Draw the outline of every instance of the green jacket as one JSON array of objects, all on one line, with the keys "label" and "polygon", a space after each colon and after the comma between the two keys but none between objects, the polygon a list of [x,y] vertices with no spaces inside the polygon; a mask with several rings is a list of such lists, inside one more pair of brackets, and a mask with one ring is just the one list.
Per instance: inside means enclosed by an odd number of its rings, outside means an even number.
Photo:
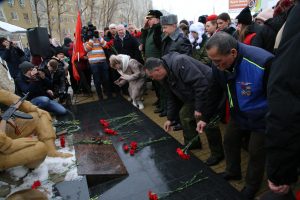
[{"label": "green jacket", "polygon": [[206,51],[206,47],[205,47],[208,40],[208,37],[205,35],[202,36],[203,39],[201,43],[202,44],[198,44],[196,40],[192,45],[193,46],[192,53],[192,57],[198,60],[204,64],[211,66],[209,65],[211,65],[211,61],[208,56]]},{"label": "green jacket", "polygon": [[156,24],[151,27],[152,28],[143,29],[141,30],[142,34],[141,38],[141,42],[143,45],[143,50],[142,50],[146,58],[153,57],[159,58],[161,57],[162,39],[162,28],[160,24]]}]

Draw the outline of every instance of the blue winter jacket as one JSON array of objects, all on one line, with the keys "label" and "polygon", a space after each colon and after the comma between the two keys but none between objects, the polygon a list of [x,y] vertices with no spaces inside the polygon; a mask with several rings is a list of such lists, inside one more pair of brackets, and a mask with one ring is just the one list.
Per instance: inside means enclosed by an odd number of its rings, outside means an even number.
[{"label": "blue winter jacket", "polygon": [[238,55],[231,69],[227,71],[219,71],[216,66],[212,66],[214,81],[210,89],[207,105],[204,118],[206,121],[215,114],[214,108],[218,98],[218,94],[222,94],[220,90],[225,90],[227,95],[230,108],[231,117],[239,123],[242,128],[250,130],[263,131],[265,130],[265,116],[268,109],[266,97],[266,85],[269,67],[274,56],[270,53],[260,48],[239,43],[238,44]]}]

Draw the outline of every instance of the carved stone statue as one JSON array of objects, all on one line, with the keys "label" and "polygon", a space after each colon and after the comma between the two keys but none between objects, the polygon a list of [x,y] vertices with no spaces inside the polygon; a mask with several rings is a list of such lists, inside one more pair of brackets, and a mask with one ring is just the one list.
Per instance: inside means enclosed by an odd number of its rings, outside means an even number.
[{"label": "carved stone statue", "polygon": [[[20,105],[19,110],[32,116],[32,119],[27,119],[15,118],[14,120],[15,127],[7,125],[5,129],[0,131],[0,170],[7,169],[16,166],[24,165],[30,168],[35,168],[44,160],[46,156],[53,157],[69,157],[73,154],[62,153],[57,151],[54,143],[56,136],[52,124],[52,119],[49,113],[35,106],[28,101],[25,101]],[[0,88],[0,104],[9,106],[16,102],[21,98],[16,95]],[[37,136],[37,139],[33,138],[28,138],[33,135]]]}]

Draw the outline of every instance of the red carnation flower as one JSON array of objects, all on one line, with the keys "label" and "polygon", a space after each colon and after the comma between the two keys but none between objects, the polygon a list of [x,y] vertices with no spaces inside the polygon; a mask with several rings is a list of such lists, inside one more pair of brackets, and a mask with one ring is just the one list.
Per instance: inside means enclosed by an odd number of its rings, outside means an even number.
[{"label": "red carnation flower", "polygon": [[148,194],[149,200],[158,200],[159,199],[157,194],[152,192],[153,191],[149,191]]},{"label": "red carnation flower", "polygon": [[64,135],[61,135],[60,138],[60,144],[63,149],[65,146],[65,139]]},{"label": "red carnation flower", "polygon": [[129,150],[129,146],[126,144],[123,145],[123,150],[126,152],[130,151]]},{"label": "red carnation flower", "polygon": [[129,152],[132,157],[135,153],[135,149],[133,149],[131,148]]},{"label": "red carnation flower", "polygon": [[130,143],[130,145],[131,149],[136,150],[138,145],[137,142],[133,141]]},{"label": "red carnation flower", "polygon": [[177,147],[176,151],[179,156],[183,159],[185,160],[189,160],[190,159],[190,155],[189,155],[182,151],[182,149],[178,148]]},{"label": "red carnation flower", "polygon": [[104,128],[104,132],[111,135],[117,135],[117,131],[107,128]]},{"label": "red carnation flower", "polygon": [[106,122],[102,124],[104,128],[108,128],[109,127],[109,123],[107,122]]},{"label": "red carnation flower", "polygon": [[36,189],[41,186],[41,182],[38,180],[39,181],[34,181],[34,182],[31,187],[32,189]]}]

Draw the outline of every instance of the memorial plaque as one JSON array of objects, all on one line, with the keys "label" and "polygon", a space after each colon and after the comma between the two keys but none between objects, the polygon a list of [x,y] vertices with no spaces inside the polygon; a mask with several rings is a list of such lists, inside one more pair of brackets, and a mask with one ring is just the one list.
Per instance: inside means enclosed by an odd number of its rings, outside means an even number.
[{"label": "memorial plaque", "polygon": [[[105,182],[112,179],[127,175],[127,171],[113,145],[111,144],[75,144],[74,146],[76,154],[77,161],[78,167],[78,175],[85,175],[88,183],[89,187]],[[75,134],[73,136],[73,142],[76,143],[85,139],[87,140],[91,140],[91,138],[100,138],[99,134],[96,132],[90,133],[92,132],[86,132],[82,129],[81,133]],[[101,137],[103,139],[108,139],[110,138],[105,138]]]}]

